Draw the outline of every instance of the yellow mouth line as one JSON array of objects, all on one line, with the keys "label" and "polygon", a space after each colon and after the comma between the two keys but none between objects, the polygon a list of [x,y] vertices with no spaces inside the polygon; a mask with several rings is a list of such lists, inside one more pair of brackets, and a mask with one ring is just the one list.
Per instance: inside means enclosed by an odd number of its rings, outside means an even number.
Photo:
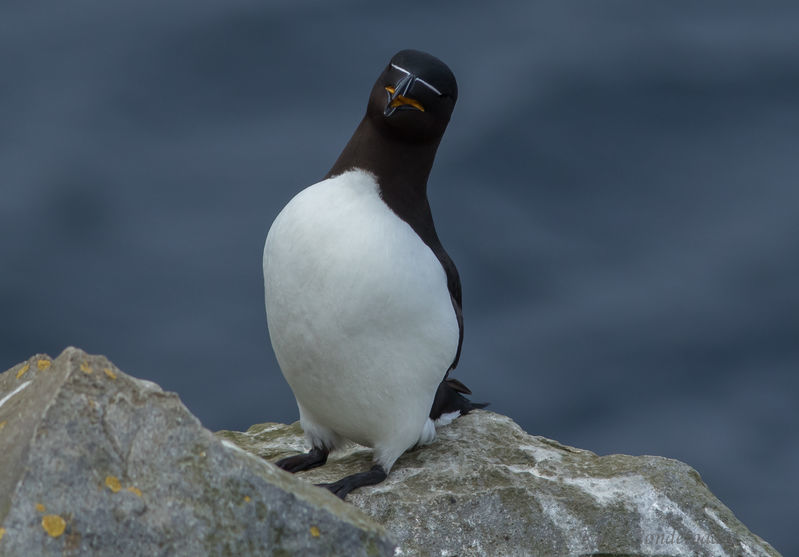
[{"label": "yellow mouth line", "polygon": [[[425,111],[424,107],[416,100],[402,95],[398,95],[390,104],[390,107],[395,108],[402,106],[410,106],[419,110],[423,112]],[[385,88],[387,92],[391,95],[393,95],[395,91],[394,87],[386,86]]]}]

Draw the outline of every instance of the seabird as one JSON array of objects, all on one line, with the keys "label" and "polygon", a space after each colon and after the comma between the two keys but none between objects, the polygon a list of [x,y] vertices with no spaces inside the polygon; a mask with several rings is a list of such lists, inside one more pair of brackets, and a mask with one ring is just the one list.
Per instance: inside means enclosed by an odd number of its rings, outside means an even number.
[{"label": "seabird", "polygon": [[324,486],[343,499],[353,489],[382,482],[399,456],[412,447],[433,441],[436,427],[485,404],[472,403],[462,395],[471,393],[465,385],[448,375],[458,364],[463,338],[462,295],[459,273],[437,236],[425,188],[438,146],[457,100],[457,83],[450,69],[435,56],[416,50],[403,50],[394,55],[372,88],[364,118],[324,179],[298,193],[275,218],[265,242],[263,262],[267,319],[271,342],[282,372],[297,400],[302,426],[311,451],[279,460],[276,465],[293,473],[324,465],[330,452],[347,440],[374,448],[374,467]]}]

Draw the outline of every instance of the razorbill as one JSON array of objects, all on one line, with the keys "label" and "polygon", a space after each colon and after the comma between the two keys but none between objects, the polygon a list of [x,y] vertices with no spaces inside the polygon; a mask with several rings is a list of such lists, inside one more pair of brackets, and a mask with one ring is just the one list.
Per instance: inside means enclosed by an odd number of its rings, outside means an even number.
[{"label": "razorbill", "polygon": [[352,489],[383,482],[397,458],[412,446],[431,442],[435,435],[435,427],[482,405],[467,401],[468,387],[447,375],[458,363],[463,338],[462,297],[458,271],[437,236],[425,189],[437,149],[458,97],[455,76],[442,61],[424,52],[404,49],[393,57],[372,87],[365,116],[325,179],[299,192],[278,215],[268,232],[263,257],[266,308],[269,334],[278,363],[297,400],[302,427],[311,451],[277,461],[278,466],[293,473],[323,465],[329,453],[347,439],[374,449],[374,467],[324,486],[343,499]]}]

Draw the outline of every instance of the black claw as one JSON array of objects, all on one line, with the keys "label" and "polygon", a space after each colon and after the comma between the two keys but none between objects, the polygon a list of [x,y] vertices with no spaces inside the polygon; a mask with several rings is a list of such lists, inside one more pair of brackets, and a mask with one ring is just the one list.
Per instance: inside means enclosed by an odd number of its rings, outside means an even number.
[{"label": "black claw", "polygon": [[284,458],[274,463],[282,469],[292,473],[307,470],[321,466],[326,463],[329,451],[323,448],[313,448],[306,454],[302,454]]},{"label": "black claw", "polygon": [[386,479],[387,474],[381,465],[375,465],[368,471],[354,474],[343,478],[333,483],[315,484],[319,487],[324,487],[343,500],[349,492],[360,487],[378,484]]}]

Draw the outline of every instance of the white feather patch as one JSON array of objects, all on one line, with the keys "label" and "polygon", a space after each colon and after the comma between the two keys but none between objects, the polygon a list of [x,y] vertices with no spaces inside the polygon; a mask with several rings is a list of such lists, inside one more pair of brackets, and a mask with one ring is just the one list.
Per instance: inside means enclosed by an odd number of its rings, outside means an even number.
[{"label": "white feather patch", "polygon": [[454,411],[452,412],[443,414],[435,420],[435,426],[436,428],[445,426],[449,424],[461,415],[461,411]]},{"label": "white feather patch", "polygon": [[323,438],[341,437],[375,448],[376,458],[388,470],[396,458],[423,437],[428,437],[428,416],[437,387],[457,351],[459,330],[447,285],[446,273],[435,255],[406,222],[400,219],[380,197],[375,177],[363,170],[354,170],[308,187],[292,199],[272,224],[264,249],[264,268],[267,317],[272,344],[282,371],[302,408],[302,423],[307,435]]}]

